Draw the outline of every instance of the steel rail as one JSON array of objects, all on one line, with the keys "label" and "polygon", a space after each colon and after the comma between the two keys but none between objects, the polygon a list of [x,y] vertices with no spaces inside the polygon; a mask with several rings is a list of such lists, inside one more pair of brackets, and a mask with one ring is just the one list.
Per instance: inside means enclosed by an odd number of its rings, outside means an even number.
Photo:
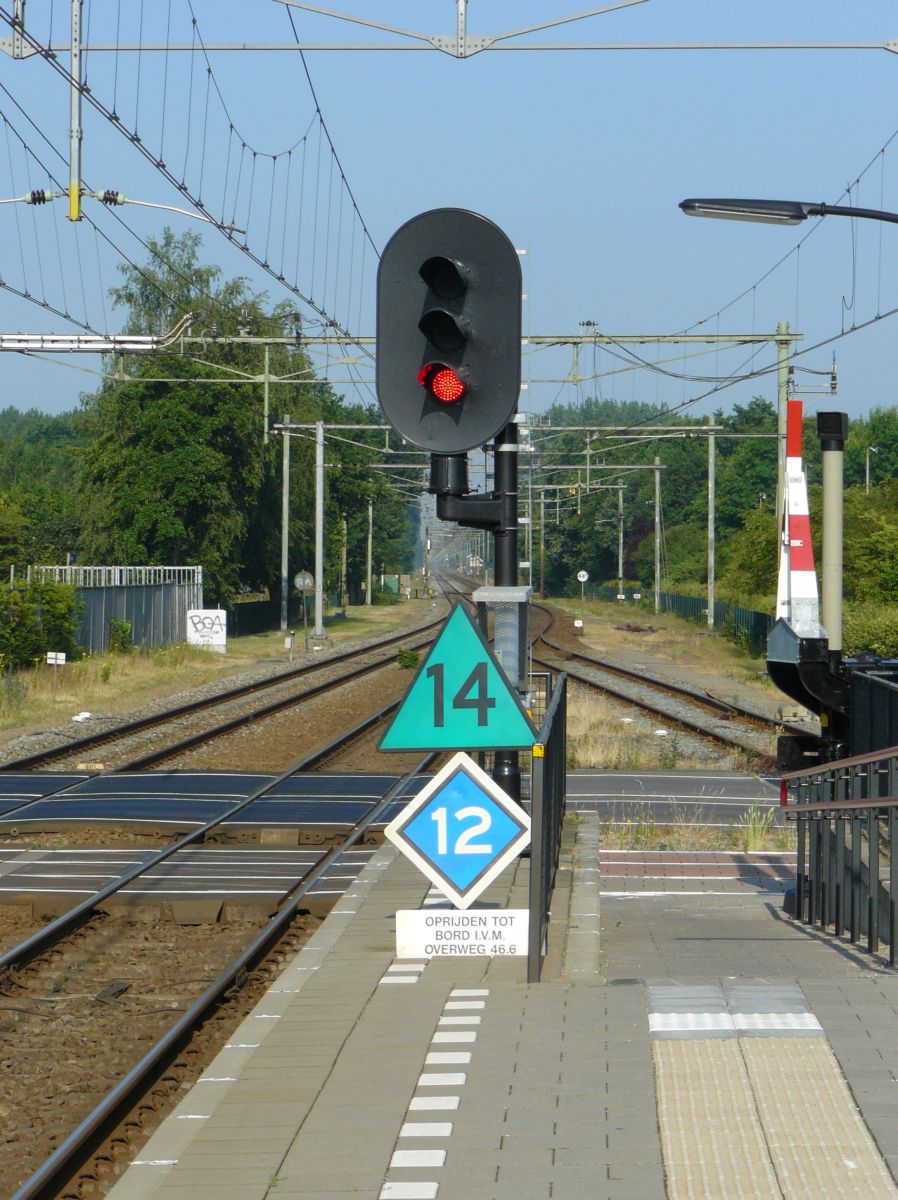
[{"label": "steel rail", "polygon": [[271,688],[339,663],[425,633],[435,628],[442,620],[426,623],[418,629],[389,636],[367,647],[342,652],[319,662],[308,663],[283,673],[272,679],[241,685],[214,696],[186,702],[162,713],[149,715],[70,742],[62,747],[39,752],[5,763],[0,768],[0,775],[31,769],[40,764],[91,748],[192,713],[217,706],[249,694]]},{"label": "steel rail", "polygon": [[647,683],[726,715],[735,715],[770,729],[806,734],[808,729],[777,720],[739,704],[724,701],[710,693],[671,682],[630,669],[619,664],[609,662],[562,645],[545,636],[557,619],[550,610],[539,604],[532,604],[533,608],[538,610],[550,617],[549,623],[536,639],[542,641],[552,649],[584,664],[605,670],[636,682]]},{"label": "steel rail", "polygon": [[[239,715],[208,730],[192,734],[166,747],[149,752],[117,768],[115,772],[139,770],[168,760],[198,745],[204,744],[243,726],[326,693],[393,663],[392,655],[368,664],[364,664],[335,679],[326,680],[297,695],[282,698],[245,714]],[[410,649],[418,649],[429,644],[430,640],[426,639],[413,645]]]},{"label": "steel rail", "polygon": [[[637,699],[633,696],[590,678],[574,667],[564,664],[563,669],[570,679],[593,689],[607,694],[622,702],[630,704],[672,724],[681,726],[704,738],[710,739],[726,747],[739,749],[756,758],[764,758],[764,750],[735,736],[729,736],[709,728],[698,720],[679,714],[674,714],[641,698]],[[534,657],[533,662],[556,672],[560,670],[559,664]],[[596,668],[601,669],[597,662]]]},{"label": "steel rail", "polygon": [[[298,880],[281,909],[156,1043],[82,1121],[49,1158],[13,1195],[9,1200],[51,1200],[77,1170],[76,1161],[102,1142],[171,1059],[220,1000],[270,948],[292,921],[304,896],[338,856],[358,841],[389,805],[435,758],[436,754],[428,754],[410,771],[393,784],[372,806],[339,846],[332,847],[315,865]],[[271,788],[296,772],[291,768],[266,787]]]}]

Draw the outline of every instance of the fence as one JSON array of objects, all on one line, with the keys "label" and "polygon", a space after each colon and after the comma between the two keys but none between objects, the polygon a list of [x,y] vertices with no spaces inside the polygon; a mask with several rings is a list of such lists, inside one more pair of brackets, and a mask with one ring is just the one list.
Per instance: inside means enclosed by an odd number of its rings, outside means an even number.
[{"label": "fence", "polygon": [[153,647],[187,641],[186,614],[188,609],[203,608],[202,581],[202,566],[36,566],[29,569],[29,575],[74,586],[81,608],[76,640],[88,654],[103,652],[108,644],[111,620],[128,621],[135,644]]},{"label": "fence", "polygon": [[[770,615],[736,605],[714,601],[714,626],[722,635],[757,654],[765,649],[767,635],[774,621]],[[661,591],[659,595],[661,612],[670,612],[697,623],[706,624],[708,610],[706,597],[684,595]],[[644,606],[653,604],[654,592],[630,588],[624,588],[622,593],[628,602],[640,603]],[[585,589],[588,596],[612,602],[616,601],[620,593],[613,587],[593,587]]]},{"label": "fence", "polygon": [[566,675],[562,673],[557,679],[537,740],[533,747],[531,763],[531,849],[529,895],[529,936],[527,974],[528,982],[538,982],[545,954],[550,904],[559,857],[566,795]]},{"label": "fence", "polygon": [[853,944],[865,937],[868,953],[878,953],[880,940],[888,942],[888,963],[894,967],[898,958],[898,937],[896,933],[896,903],[898,899],[898,746],[783,775],[781,787],[787,804],[786,816],[797,823],[797,864],[794,914],[797,920],[839,937],[847,934]]},{"label": "fence", "polygon": [[[228,637],[235,637],[270,632],[280,627],[280,596],[275,596],[268,599],[248,601],[235,604],[228,609]],[[288,599],[288,627],[295,629],[302,628],[302,610],[299,596],[291,595]],[[305,596],[307,619],[310,623],[314,617],[314,596],[310,593]],[[325,607],[337,608],[340,602],[337,593],[324,595]]]},{"label": "fence", "polygon": [[898,745],[898,664],[880,664],[870,670],[858,669],[852,670],[850,678],[850,726],[849,742],[851,755],[860,755]]}]

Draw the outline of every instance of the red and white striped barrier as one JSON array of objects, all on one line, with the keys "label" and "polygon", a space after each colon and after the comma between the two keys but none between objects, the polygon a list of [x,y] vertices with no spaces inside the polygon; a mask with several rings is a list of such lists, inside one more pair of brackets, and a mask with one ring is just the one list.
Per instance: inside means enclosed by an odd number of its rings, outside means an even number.
[{"label": "red and white striped barrier", "polygon": [[820,624],[819,599],[811,533],[806,480],[802,458],[802,401],[790,398],[787,403],[787,424],[784,499],[782,517],[776,616],[785,620],[799,637],[819,638],[827,636]]}]

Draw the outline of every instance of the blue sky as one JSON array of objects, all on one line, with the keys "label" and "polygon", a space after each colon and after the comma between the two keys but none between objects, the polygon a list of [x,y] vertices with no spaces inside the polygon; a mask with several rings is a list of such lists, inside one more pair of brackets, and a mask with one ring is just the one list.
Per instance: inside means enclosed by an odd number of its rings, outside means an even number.
[{"label": "blue sky", "polygon": [[[325,121],[370,236],[378,249],[406,218],[431,207],[455,205],[484,212],[525,252],[525,328],[535,334],[575,333],[587,319],[609,334],[674,332],[695,326],[714,333],[769,331],[785,320],[813,347],[898,305],[898,228],[831,217],[812,230],[686,219],[676,204],[692,195],[788,197],[898,210],[898,139],[880,155],[898,127],[898,55],[884,51],[594,51],[516,52],[491,50],[461,62],[436,52],[308,52],[306,59]],[[898,36],[898,16],[888,2],[685,0],[650,1],[530,37],[529,41],[887,41]],[[99,295],[116,281],[115,256],[92,229],[72,228],[61,202],[43,209],[0,205],[2,278],[111,330],[121,318]],[[93,92],[154,146],[198,177],[203,127],[215,131],[215,101],[205,107],[205,63],[196,59],[191,91],[188,54],[140,58],[96,54],[87,59]],[[231,120],[249,145],[273,153],[295,144],[314,120],[314,104],[297,54],[246,53],[209,56]],[[23,153],[16,130],[43,160],[66,172],[41,135],[65,153],[68,119],[67,90],[45,61],[15,62],[0,60],[0,110],[9,123],[0,133],[0,199],[50,182]],[[855,416],[895,401],[895,317],[803,354],[796,364],[826,371],[837,352],[840,396],[807,399],[808,406],[842,407]],[[192,15],[204,41],[289,42],[294,38],[284,5],[271,1],[159,0],[144,15],[143,39],[192,38]],[[114,187],[133,197],[183,205],[185,201],[102,116],[85,110],[84,176],[92,188]],[[678,406],[708,390],[709,383],[641,370],[612,375],[620,361],[604,350],[581,357],[581,368],[603,373],[598,384],[533,383],[527,401],[534,408],[592,393]],[[95,387],[97,364],[83,357],[48,364],[7,354],[3,403],[60,411],[75,406],[80,390]],[[586,0],[469,0],[469,34],[488,34],[584,10]],[[427,33],[453,32],[454,0],[343,0],[340,9]],[[137,41],[141,6],[91,0],[84,12],[89,39]],[[205,257],[282,299],[288,295],[210,227],[205,234]],[[745,371],[745,351],[688,357],[667,348],[665,368],[675,375],[719,376]],[[391,37],[293,9],[299,35],[307,41],[396,41]],[[0,329],[64,331],[63,319],[2,290]],[[365,335],[374,330],[372,255],[361,287],[344,301],[331,274],[340,322]],[[739,383],[684,410],[695,415],[776,392],[772,375]],[[225,194],[226,139],[209,134],[201,168],[206,198]],[[166,221],[177,231],[204,228],[188,218],[128,207],[117,212],[140,237],[157,234]],[[569,370],[569,356],[545,353],[527,359],[524,376],[557,380]],[[146,257],[141,244],[94,201],[84,202],[136,262]],[[53,43],[67,40],[67,6],[54,0]],[[301,282],[311,270],[310,248],[295,257]],[[36,36],[50,34],[47,12],[34,15]],[[751,364],[763,368],[773,357],[762,349]],[[638,352],[654,363],[657,351],[648,344]]]}]

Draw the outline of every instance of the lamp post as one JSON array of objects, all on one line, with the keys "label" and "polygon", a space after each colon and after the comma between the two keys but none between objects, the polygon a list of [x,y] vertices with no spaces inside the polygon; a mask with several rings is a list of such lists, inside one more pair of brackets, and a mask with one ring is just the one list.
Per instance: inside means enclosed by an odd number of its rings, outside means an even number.
[{"label": "lamp post", "polygon": [[870,489],[871,478],[870,463],[870,455],[878,453],[879,447],[868,445],[865,451],[865,493],[869,495]]}]

